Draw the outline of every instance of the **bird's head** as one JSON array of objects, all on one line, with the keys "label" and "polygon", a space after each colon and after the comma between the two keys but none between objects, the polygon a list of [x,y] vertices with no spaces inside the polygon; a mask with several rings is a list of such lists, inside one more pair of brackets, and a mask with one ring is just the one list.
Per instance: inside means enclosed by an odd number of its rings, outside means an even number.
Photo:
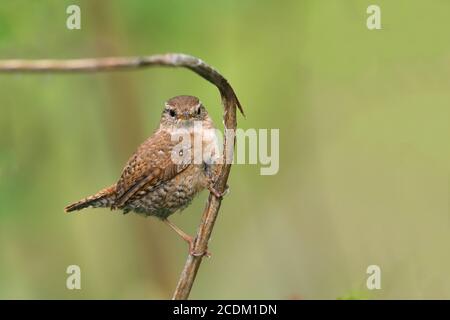
[{"label": "bird's head", "polygon": [[166,128],[173,127],[186,128],[194,125],[194,121],[202,121],[210,119],[205,108],[197,97],[184,95],[182,96],[177,96],[168,100],[165,104],[161,119],[161,126]]}]

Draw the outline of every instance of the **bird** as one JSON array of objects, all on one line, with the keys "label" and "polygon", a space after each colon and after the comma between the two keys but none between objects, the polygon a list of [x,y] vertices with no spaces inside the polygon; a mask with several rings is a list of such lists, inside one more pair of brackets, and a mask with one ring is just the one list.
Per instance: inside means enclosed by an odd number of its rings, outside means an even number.
[{"label": "bird", "polygon": [[[216,197],[221,198],[227,191],[220,193],[214,187],[215,177],[218,171],[220,155],[217,143],[218,139],[214,124],[205,107],[197,97],[186,95],[170,98],[165,104],[160,120],[159,126],[150,137],[141,144],[127,162],[123,169],[120,177],[116,183],[92,195],[65,207],[66,212],[78,211],[89,207],[98,208],[109,208],[113,210],[122,210],[124,214],[132,212],[145,216],[153,216],[159,218],[189,244],[189,254],[196,256],[210,255],[208,252],[194,252],[194,238],[183,231],[168,219],[174,212],[185,209],[202,190],[207,189]],[[196,134],[200,136],[201,148],[196,148]],[[200,150],[200,157],[195,158]]]}]

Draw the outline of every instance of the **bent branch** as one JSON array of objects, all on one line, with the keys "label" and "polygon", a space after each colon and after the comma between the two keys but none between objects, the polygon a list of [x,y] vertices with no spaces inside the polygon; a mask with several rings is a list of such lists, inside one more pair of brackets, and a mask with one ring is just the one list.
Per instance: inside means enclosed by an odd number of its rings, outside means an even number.
[{"label": "bent branch", "polygon": [[[44,72],[90,72],[138,69],[155,66],[180,67],[190,69],[214,85],[219,89],[224,109],[224,122],[226,134],[224,140],[223,156],[225,161],[221,166],[216,181],[215,189],[221,193],[225,191],[229,174],[231,169],[231,161],[233,154],[235,139],[235,132],[237,123],[236,116],[236,106],[244,116],[243,110],[233,89],[226,79],[217,71],[201,60],[195,57],[183,54],[172,53],[168,54],[137,57],[118,57],[68,60],[0,60],[0,73],[27,72],[37,73]],[[206,252],[208,243],[221,205],[221,199],[210,194],[199,225],[193,251],[198,252]],[[190,293],[202,260],[201,256],[189,255],[186,261],[172,299],[187,299]]]}]

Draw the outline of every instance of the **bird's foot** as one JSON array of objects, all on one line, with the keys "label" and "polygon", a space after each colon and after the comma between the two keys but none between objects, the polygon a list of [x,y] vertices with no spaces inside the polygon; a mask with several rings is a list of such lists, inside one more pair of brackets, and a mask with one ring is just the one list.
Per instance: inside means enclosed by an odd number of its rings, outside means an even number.
[{"label": "bird's foot", "polygon": [[216,198],[223,199],[223,197],[229,193],[229,189],[228,184],[226,187],[224,192],[222,192],[222,193],[215,189],[213,184],[209,184],[208,187],[208,189]]},{"label": "bird's foot", "polygon": [[200,253],[195,251],[194,247],[195,239],[191,237],[189,240],[186,239],[189,245],[189,254],[195,257],[201,257],[205,256],[205,257],[209,258],[211,257],[211,253],[206,250],[206,251]]},{"label": "bird's foot", "polygon": [[202,253],[196,252],[194,249],[195,242],[195,238],[194,238],[186,233],[180,229],[166,218],[162,220],[171,228],[185,241],[189,244],[189,254],[196,257],[201,257],[205,256],[209,258],[211,255],[207,250]]}]

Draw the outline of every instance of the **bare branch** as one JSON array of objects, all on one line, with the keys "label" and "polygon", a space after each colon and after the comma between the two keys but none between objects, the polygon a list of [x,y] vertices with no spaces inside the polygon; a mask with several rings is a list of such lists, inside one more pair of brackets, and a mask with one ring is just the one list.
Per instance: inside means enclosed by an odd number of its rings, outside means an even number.
[{"label": "bare branch", "polygon": [[39,72],[87,72],[110,71],[133,69],[154,66],[183,67],[191,70],[218,87],[223,98],[224,96],[224,91],[230,90],[241,113],[244,115],[243,110],[233,90],[226,79],[219,73],[200,59],[189,55],[177,53],[170,53],[168,54],[137,57],[113,57],[85,59],[60,60],[54,59],[32,60],[20,59],[0,60],[0,73],[19,72],[19,73],[28,72],[34,73]]},{"label": "bare branch", "polygon": [[[226,132],[224,140],[223,156],[225,160],[220,169],[216,182],[215,188],[218,192],[222,192],[226,189],[228,177],[231,169],[231,160],[235,141],[235,131],[237,123],[236,116],[236,107],[244,114],[238,99],[233,89],[225,78],[214,69],[201,60],[190,55],[172,53],[168,54],[139,57],[120,57],[66,60],[0,60],[0,73],[23,72],[91,72],[136,69],[153,66],[183,67],[189,69],[215,85],[220,92],[224,109],[224,123]],[[208,243],[221,205],[221,199],[210,194],[199,225],[195,242],[193,252],[206,252]],[[202,260],[200,256],[189,255],[179,279],[178,284],[173,295],[173,299],[184,299],[188,298]]]}]

